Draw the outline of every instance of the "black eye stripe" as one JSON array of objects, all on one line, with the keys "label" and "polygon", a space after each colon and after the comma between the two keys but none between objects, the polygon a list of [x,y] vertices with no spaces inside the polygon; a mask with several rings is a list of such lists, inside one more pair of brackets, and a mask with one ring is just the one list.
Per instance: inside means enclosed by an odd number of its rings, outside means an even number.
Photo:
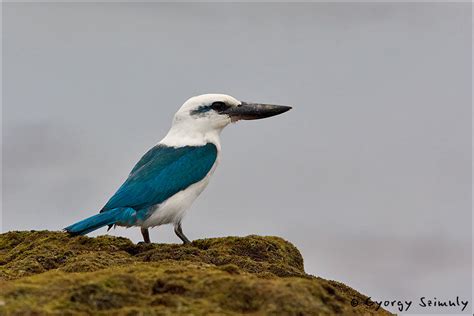
[{"label": "black eye stripe", "polygon": [[232,106],[221,101],[216,101],[209,105],[204,105],[200,106],[197,108],[190,111],[191,116],[192,115],[197,115],[199,116],[211,110],[213,110],[219,113],[220,113],[232,107]]},{"label": "black eye stripe", "polygon": [[219,111],[223,111],[231,107],[227,104],[225,102],[217,101],[212,103],[211,108],[212,109],[219,112]]}]

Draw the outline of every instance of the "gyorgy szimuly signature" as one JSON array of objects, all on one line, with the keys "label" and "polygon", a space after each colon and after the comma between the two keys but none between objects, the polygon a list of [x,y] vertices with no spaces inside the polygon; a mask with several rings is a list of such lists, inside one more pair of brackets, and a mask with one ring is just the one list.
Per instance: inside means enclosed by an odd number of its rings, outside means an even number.
[{"label": "gyorgy szimuly signature", "polygon": [[422,308],[437,308],[442,309],[452,307],[459,307],[460,311],[465,311],[465,310],[469,304],[469,300],[461,299],[458,295],[454,298],[448,299],[439,299],[435,297],[429,298],[424,296],[416,300],[374,300],[370,297],[366,298],[367,299],[353,298],[351,301],[351,305],[355,307],[360,305],[371,306],[375,307],[375,310],[379,310],[382,307],[395,307],[401,312],[405,312],[409,311],[412,306],[418,306]]}]

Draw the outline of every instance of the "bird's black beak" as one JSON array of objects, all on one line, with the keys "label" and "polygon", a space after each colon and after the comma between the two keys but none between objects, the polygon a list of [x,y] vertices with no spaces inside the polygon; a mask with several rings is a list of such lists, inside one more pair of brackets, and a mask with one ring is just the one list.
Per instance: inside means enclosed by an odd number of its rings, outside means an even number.
[{"label": "bird's black beak", "polygon": [[241,104],[237,106],[228,109],[223,112],[231,117],[232,121],[261,119],[281,114],[293,108],[289,106],[277,105],[265,104],[253,103],[241,102]]}]

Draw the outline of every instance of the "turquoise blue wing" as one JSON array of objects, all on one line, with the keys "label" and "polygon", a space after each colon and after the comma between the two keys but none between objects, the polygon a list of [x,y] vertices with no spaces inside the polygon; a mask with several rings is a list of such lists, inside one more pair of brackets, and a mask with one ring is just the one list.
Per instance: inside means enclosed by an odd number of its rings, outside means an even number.
[{"label": "turquoise blue wing", "polygon": [[203,146],[187,146],[175,148],[162,145],[155,146],[145,154],[135,166],[127,179],[124,183],[106,204],[101,212],[121,207],[129,207],[138,210],[147,208],[156,204],[159,204],[180,191],[185,189],[192,184],[200,181],[208,174],[215,162],[217,157],[217,149],[214,144],[210,143]]}]

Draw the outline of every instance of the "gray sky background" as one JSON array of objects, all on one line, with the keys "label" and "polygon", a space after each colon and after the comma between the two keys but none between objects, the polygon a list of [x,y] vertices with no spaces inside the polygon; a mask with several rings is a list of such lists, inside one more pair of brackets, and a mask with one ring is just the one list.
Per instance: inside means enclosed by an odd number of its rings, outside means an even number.
[{"label": "gray sky background", "polygon": [[[3,7],[3,231],[31,229],[57,230],[98,211],[126,177],[137,159],[167,133],[173,114],[189,96],[211,92],[229,93],[240,100],[294,105],[293,111],[275,118],[232,125],[222,133],[223,159],[209,186],[193,206],[184,222],[184,230],[191,239],[232,235],[278,235],[294,243],[302,252],[308,273],[343,282],[377,299],[471,298],[472,265],[471,204],[471,4],[58,4],[8,4]],[[151,230],[152,242],[179,242],[170,225]],[[110,233],[140,241],[139,228],[120,228]],[[411,311],[430,312],[422,308]]]}]

